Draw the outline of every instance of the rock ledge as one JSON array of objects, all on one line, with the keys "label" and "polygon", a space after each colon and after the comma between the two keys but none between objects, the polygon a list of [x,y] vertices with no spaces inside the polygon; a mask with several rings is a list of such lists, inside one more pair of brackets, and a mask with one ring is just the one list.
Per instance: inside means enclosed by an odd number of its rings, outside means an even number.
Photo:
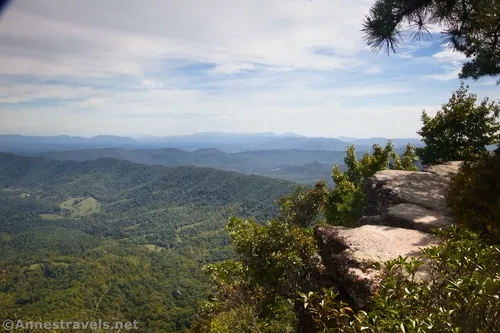
[{"label": "rock ledge", "polygon": [[[458,172],[460,162],[451,162],[447,164],[429,167],[422,172],[387,170],[378,172],[364,183],[368,199],[368,207],[356,228],[336,227],[316,227],[315,234],[324,267],[323,278],[341,286],[359,309],[366,307],[369,296],[373,295],[380,282],[380,273],[373,267],[373,263],[396,259],[400,256],[405,257],[420,256],[422,248],[439,244],[439,239],[430,233],[433,228],[445,228],[454,223],[445,201],[445,196],[451,177]],[[417,274],[417,279],[425,279],[427,274],[425,264]]]}]

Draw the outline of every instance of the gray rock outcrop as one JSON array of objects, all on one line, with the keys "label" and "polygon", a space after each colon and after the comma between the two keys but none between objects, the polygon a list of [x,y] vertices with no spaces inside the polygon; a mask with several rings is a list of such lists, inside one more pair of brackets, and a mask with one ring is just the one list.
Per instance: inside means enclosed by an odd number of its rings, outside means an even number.
[{"label": "gray rock outcrop", "polygon": [[[380,273],[372,264],[404,257],[420,256],[422,248],[439,244],[439,239],[429,232],[434,228],[446,228],[453,223],[445,198],[451,177],[457,173],[460,164],[456,161],[447,164],[430,167],[421,172],[386,170],[378,172],[364,183],[368,199],[368,207],[356,228],[336,227],[316,227],[315,233],[324,267],[323,278],[329,279],[341,287],[355,303],[357,308],[364,308],[370,295],[374,294],[380,282]],[[425,279],[427,266],[423,265],[416,278]]]},{"label": "gray rock outcrop", "polygon": [[460,162],[451,162],[447,164],[429,167],[422,172],[387,170],[378,172],[372,177],[366,180],[365,189],[368,199],[368,206],[365,216],[360,221],[360,226],[378,219],[378,224],[420,230],[428,232],[433,228],[442,228],[451,225],[453,221],[450,217],[450,212],[446,204],[445,196],[451,177],[458,172]]}]

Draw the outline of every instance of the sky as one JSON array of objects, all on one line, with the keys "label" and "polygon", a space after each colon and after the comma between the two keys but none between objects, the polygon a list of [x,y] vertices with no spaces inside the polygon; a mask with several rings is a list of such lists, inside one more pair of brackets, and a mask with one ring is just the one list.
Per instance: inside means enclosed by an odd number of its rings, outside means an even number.
[{"label": "sky", "polygon": [[[0,17],[0,134],[53,135],[65,134],[87,136],[102,134],[135,136],[148,135],[164,136],[216,131],[225,132],[288,132],[317,137],[417,137],[422,110],[433,115],[460,85],[458,74],[464,57],[446,47],[437,28],[429,39],[417,43],[409,42],[394,55],[375,54],[362,42],[361,23],[374,0],[234,0],[43,0],[14,0]],[[500,97],[500,91],[493,78],[485,78],[478,81],[467,81],[472,92],[496,100]]]}]

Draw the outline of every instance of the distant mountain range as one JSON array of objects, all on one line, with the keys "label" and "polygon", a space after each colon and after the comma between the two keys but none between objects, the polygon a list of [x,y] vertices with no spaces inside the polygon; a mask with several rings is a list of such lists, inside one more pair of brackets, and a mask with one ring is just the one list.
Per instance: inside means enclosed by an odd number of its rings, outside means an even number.
[{"label": "distant mountain range", "polygon": [[[348,145],[355,144],[359,150],[369,149],[374,143],[383,144],[387,142],[388,138],[368,138],[364,139],[354,138],[343,138],[305,137],[292,133],[276,134],[271,132],[251,134],[247,133],[229,133],[210,132],[206,133],[196,133],[191,135],[158,137],[148,136],[134,138],[121,136],[101,135],[88,138],[64,135],[58,136],[34,136],[12,135],[0,135],[0,151],[16,153],[33,153],[50,151],[73,150],[100,148],[153,149],[166,148],[174,148],[192,151],[199,149],[213,148],[228,152],[236,152],[258,150],[289,150],[293,149],[308,150],[344,151]],[[414,138],[392,139],[396,147],[404,146],[408,143],[415,145],[421,145],[421,140]]]}]

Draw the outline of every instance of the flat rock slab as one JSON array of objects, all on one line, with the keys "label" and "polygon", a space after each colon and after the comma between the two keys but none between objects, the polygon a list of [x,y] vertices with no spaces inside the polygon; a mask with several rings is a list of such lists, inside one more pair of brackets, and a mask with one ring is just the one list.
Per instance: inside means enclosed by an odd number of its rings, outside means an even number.
[{"label": "flat rock slab", "polygon": [[390,207],[402,203],[406,203],[420,206],[427,209],[432,210],[439,216],[448,216],[450,212],[447,206],[445,198],[451,177],[458,172],[460,162],[451,162],[443,165],[433,166],[426,169],[422,172],[391,170],[385,170],[377,172],[374,176],[367,179],[365,185],[365,189],[371,209],[379,214],[384,215]]},{"label": "flat rock slab", "polygon": [[457,161],[451,161],[453,162],[448,162],[444,164],[431,166],[425,168],[423,172],[429,172],[441,177],[450,179],[452,177],[457,173],[462,163],[463,162]]},{"label": "flat rock slab", "polygon": [[322,227],[316,228],[322,238],[326,238],[330,241],[338,243],[337,248],[342,248],[341,252],[348,255],[357,261],[362,262],[380,262],[395,259],[401,256],[406,257],[417,256],[421,254],[421,249],[430,245],[435,245],[439,243],[438,238],[430,234],[416,230],[378,225],[367,225],[355,228],[335,227]]},{"label": "flat rock slab", "polygon": [[399,204],[389,207],[389,208],[384,218],[384,222],[389,225],[397,227],[406,228],[428,232],[435,228],[446,228],[452,225],[453,221],[450,217],[440,214],[435,211],[417,205],[402,203],[404,204]]},{"label": "flat rock slab", "polygon": [[[352,297],[360,308],[365,307],[370,296],[374,294],[380,283],[379,272],[371,265],[376,262],[381,262],[396,259],[400,256],[405,257],[411,257],[420,256],[422,248],[439,244],[439,239],[433,235],[416,230],[378,225],[365,225],[357,228],[333,227],[316,227],[315,234],[325,269],[324,274],[331,276],[333,280],[342,285],[347,293]],[[420,279],[424,279],[426,275],[425,266],[416,276]]]},{"label": "flat rock slab", "polygon": [[370,180],[373,184],[372,188],[375,192],[374,194],[378,199],[378,208],[383,210],[395,204],[402,203],[409,203],[421,206],[430,209],[438,211],[442,211],[446,209],[445,197],[448,186],[448,180],[431,173],[405,171],[385,170],[376,173]]}]

